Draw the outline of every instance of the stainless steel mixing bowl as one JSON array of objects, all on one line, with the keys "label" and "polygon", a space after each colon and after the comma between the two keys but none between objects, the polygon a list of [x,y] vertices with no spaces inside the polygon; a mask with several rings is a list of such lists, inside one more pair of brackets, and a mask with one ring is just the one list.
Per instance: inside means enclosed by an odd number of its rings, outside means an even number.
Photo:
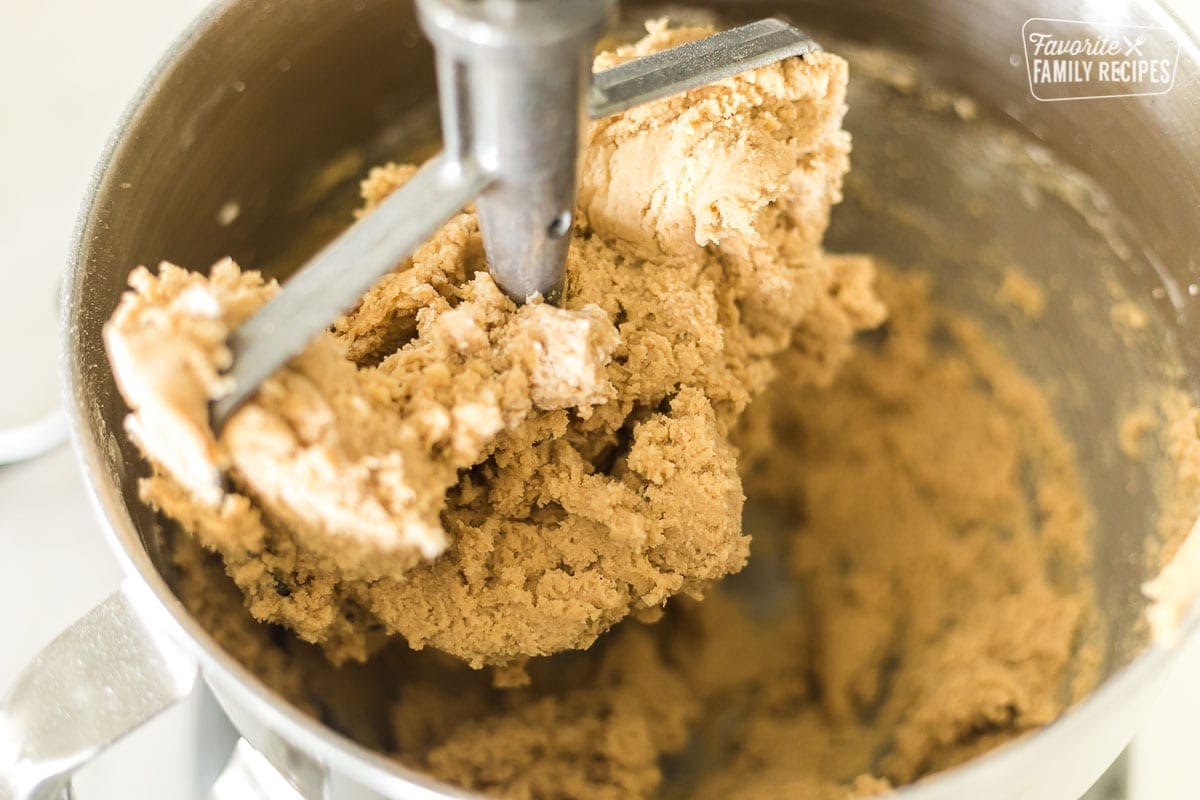
[{"label": "stainless steel mixing bowl", "polygon": [[[1150,469],[1121,461],[1111,443],[1119,415],[1151,387],[1200,375],[1195,252],[1200,252],[1200,38],[1158,3],[1108,0],[909,0],[803,0],[758,3],[721,0],[696,4],[731,21],[782,12],[820,37],[889,48],[914,60],[926,77],[974,100],[910,91],[860,56],[848,126],[856,136],[855,171],[829,237],[832,248],[875,252],[938,274],[944,300],[980,316],[1025,367],[1050,385],[1059,417],[1078,447],[1090,497],[1096,506],[1096,580],[1108,638],[1103,683],[1089,698],[1045,729],[900,792],[913,800],[1078,797],[1126,745],[1172,659],[1169,651],[1146,647],[1138,632],[1139,586],[1150,570],[1143,555],[1156,515]],[[64,371],[76,445],[104,527],[128,577],[122,589],[52,644],[21,678],[0,712],[0,797],[65,797],[71,772],[110,742],[190,691],[198,674],[206,680],[246,740],[216,792],[220,796],[265,796],[271,764],[305,797],[427,798],[464,796],[345,738],[286,704],[220,649],[177,600],[163,576],[162,529],[135,493],[144,465],[122,432],[123,405],[113,384],[99,335],[132,266],[164,259],[199,268],[227,255],[282,276],[317,247],[352,201],[354,181],[370,163],[426,145],[435,126],[432,62],[407,3],[388,0],[228,0],[206,14],[164,60],[120,126],[82,216],[77,253],[67,277],[63,323]],[[1178,73],[1172,91],[1162,96],[1046,103],[1033,99],[1025,70],[1022,25],[1032,16],[1158,27],[1180,46]],[[1017,263],[1048,286],[1048,311],[1042,324],[1013,326],[989,299],[1001,268]],[[1125,338],[1108,322],[1115,291],[1145,306],[1150,330]],[[644,19],[654,9],[626,2],[625,16]]]}]

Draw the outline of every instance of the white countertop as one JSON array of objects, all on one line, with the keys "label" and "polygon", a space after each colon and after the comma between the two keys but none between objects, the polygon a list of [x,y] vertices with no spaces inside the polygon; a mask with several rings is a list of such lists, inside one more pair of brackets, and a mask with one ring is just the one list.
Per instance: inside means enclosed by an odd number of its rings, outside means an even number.
[{"label": "white countertop", "polygon": [[[0,429],[33,421],[58,405],[56,298],[77,212],[94,167],[113,126],[136,89],[172,39],[205,5],[199,0],[42,0],[4,6],[0,23],[0,94],[6,103],[0,141],[0,211],[0,357],[7,375],[20,375],[20,391],[0,392]],[[0,644],[0,687],[7,686],[27,660],[55,634],[116,588],[120,578],[83,490],[70,448],[63,446],[39,460],[0,468],[0,539],[6,555],[0,561],[0,601],[4,634]],[[211,777],[231,737],[207,695],[201,692],[125,740],[80,774],[76,783],[81,798],[193,798]],[[200,729],[213,730],[201,748]]]},{"label": "white countertop", "polygon": [[[5,7],[0,25],[0,95],[6,99],[6,120],[0,130],[0,200],[0,354],[6,375],[21,375],[21,391],[0,393],[0,428],[30,421],[48,411],[57,401],[54,297],[67,254],[76,211],[109,131],[135,89],[174,36],[205,4],[199,0],[43,0]],[[9,684],[22,665],[58,631],[117,587],[120,576],[87,502],[69,448],[61,447],[38,461],[0,468],[0,537],[6,556],[0,560],[0,605],[4,634],[0,644],[0,688]],[[201,694],[132,735],[79,775],[80,798],[151,797],[198,798],[224,756],[231,737],[208,698]],[[1200,733],[1200,641],[1187,651],[1134,748],[1131,797],[1135,800],[1188,800],[1200,796],[1200,781],[1192,777]]]}]

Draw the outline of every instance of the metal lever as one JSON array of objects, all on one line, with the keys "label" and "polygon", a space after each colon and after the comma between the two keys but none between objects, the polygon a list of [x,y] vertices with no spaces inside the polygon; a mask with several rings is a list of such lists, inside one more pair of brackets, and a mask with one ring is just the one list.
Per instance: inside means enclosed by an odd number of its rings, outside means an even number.
[{"label": "metal lever", "polygon": [[778,19],[769,18],[728,30],[654,54],[629,61],[594,75],[589,103],[589,115],[594,119],[614,114],[644,103],[674,95],[788,58],[819,51],[821,46],[805,33]]},{"label": "metal lever", "polygon": [[422,26],[435,48],[445,151],[367,216],[331,243],[284,285],[283,289],[229,337],[234,362],[228,373],[232,392],[212,406],[216,430],[276,371],[471,200],[475,200],[491,273],[502,290],[519,303],[539,294],[553,302],[560,289],[573,219],[580,132],[587,116],[600,117],[819,48],[809,36],[779,20],[763,20],[620,65],[593,76],[590,67],[594,47],[607,25],[613,0],[417,0]]},{"label": "metal lever", "polygon": [[156,603],[141,593],[149,591],[133,579],[67,629],[36,656],[0,701],[0,800],[71,800],[71,774],[119,739],[191,693],[199,669],[195,659],[172,644],[158,619],[150,619],[143,611]]},{"label": "metal lever", "polygon": [[230,335],[229,345],[235,359],[228,374],[234,389],[213,405],[213,424],[218,430],[233,412],[252,396],[262,382],[302,350],[340,314],[354,306],[369,289],[479,193],[489,180],[472,166],[441,156],[427,163],[400,189],[388,197],[382,204],[323,249],[285,284],[282,290]]}]

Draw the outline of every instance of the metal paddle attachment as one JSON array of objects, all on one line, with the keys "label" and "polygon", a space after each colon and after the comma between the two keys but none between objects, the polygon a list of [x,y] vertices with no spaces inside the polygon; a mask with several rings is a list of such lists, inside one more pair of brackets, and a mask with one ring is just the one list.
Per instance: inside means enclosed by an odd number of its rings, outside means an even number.
[{"label": "metal paddle attachment", "polygon": [[492,277],[509,297],[520,303],[538,294],[553,303],[561,287],[573,217],[581,129],[587,117],[598,118],[819,48],[810,37],[780,20],[765,19],[592,74],[594,46],[607,27],[614,3],[606,0],[417,0],[422,26],[435,48],[444,150],[378,207],[326,247],[288,281],[279,293],[230,336],[232,392],[213,406],[213,422],[218,428],[274,373],[456,213],[474,200]]}]

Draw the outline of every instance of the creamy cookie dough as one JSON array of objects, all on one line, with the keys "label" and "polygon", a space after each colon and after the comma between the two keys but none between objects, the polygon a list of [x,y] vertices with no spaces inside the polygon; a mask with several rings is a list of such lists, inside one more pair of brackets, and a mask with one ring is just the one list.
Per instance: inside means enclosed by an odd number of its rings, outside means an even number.
[{"label": "creamy cookie dough", "polygon": [[[510,798],[853,798],[877,795],[989,749],[1049,721],[1094,686],[1100,644],[1089,578],[1088,517],[1073,457],[1041,394],[970,322],[933,304],[925,278],[881,269],[878,292],[891,311],[888,324],[863,338],[830,386],[817,386],[783,359],[779,378],[747,413],[732,439],[739,445],[754,550],[747,570],[711,589],[702,601],[675,601],[654,625],[628,619],[587,651],[530,661],[528,686],[497,689],[488,676],[431,651],[415,653],[395,644],[374,659],[373,704],[391,712],[369,720],[343,687],[364,682],[306,659],[295,643],[275,643],[245,616],[234,626],[230,608],[216,608],[202,579],[187,582],[185,599],[207,625],[289,697],[302,686],[301,700],[358,737],[390,751],[402,762],[462,787]],[[177,558],[188,573],[216,570],[184,539]]]},{"label": "creamy cookie dough", "polygon": [[[848,798],[874,795],[951,765],[1048,722],[1092,687],[1096,678],[1094,640],[1087,540],[1089,520],[1070,448],[1054,423],[1044,396],[966,320],[933,307],[925,279],[885,272],[879,288],[891,314],[887,327],[857,350],[830,387],[815,387],[783,362],[778,380],[749,412],[737,434],[755,538],[751,568],[699,602],[684,602],[652,628],[628,621],[598,655],[554,675],[534,670],[532,688],[508,708],[464,709],[447,696],[431,703],[453,721],[422,742],[398,736],[398,757],[460,785],[507,797],[635,797],[652,795],[668,762],[675,773],[674,796],[706,798]],[[439,697],[436,686],[404,691],[393,713],[396,730],[408,731],[431,704],[408,705],[413,694]]]},{"label": "creamy cookie dough", "polygon": [[[484,271],[477,224],[470,211],[457,216],[261,390],[216,437],[206,423],[206,403],[226,391],[219,373],[229,362],[224,337],[276,289],[227,261],[205,276],[168,265],[138,272],[105,333],[119,385],[132,410],[128,428],[156,468],[141,495],[221,556],[257,619],[284,624],[337,660],[365,658],[389,636],[400,635],[413,647],[433,646],[482,667],[585,646],[629,613],[652,613],[677,593],[699,597],[711,582],[743,567],[749,546],[741,526],[743,493],[729,432],[775,375],[774,355],[793,348],[797,370],[813,381],[827,380],[849,352],[852,336],[883,318],[867,261],[825,255],[819,244],[848,165],[849,137],[841,128],[847,73],[840,57],[820,53],[779,63],[596,123],[588,133],[563,304],[513,306]],[[597,58],[600,67],[705,35],[706,29],[672,30],[657,22],[643,42]],[[411,166],[376,169],[364,186],[366,212],[411,175]]]}]

